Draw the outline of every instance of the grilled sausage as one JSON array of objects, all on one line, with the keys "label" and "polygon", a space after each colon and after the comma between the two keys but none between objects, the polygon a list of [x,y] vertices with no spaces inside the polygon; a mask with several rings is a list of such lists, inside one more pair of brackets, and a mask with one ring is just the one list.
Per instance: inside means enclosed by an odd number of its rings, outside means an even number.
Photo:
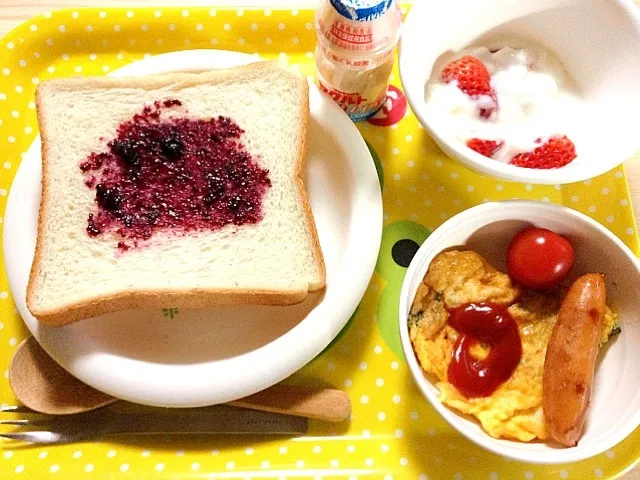
[{"label": "grilled sausage", "polygon": [[603,274],[586,274],[577,279],[570,288],[560,308],[558,322],[554,327],[547,347],[543,375],[543,411],[552,438],[563,445],[571,447],[576,445],[582,432],[588,407],[590,402],[595,366],[604,319],[606,300],[606,288]]}]

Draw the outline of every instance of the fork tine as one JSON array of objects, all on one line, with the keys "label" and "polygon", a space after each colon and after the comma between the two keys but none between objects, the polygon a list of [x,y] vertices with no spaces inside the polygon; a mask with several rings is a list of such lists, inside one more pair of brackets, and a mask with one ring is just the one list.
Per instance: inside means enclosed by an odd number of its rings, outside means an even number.
[{"label": "fork tine", "polygon": [[38,413],[37,411],[33,410],[28,407],[21,405],[16,405],[12,406],[3,406],[0,410],[1,412],[10,413]]},{"label": "fork tine", "polygon": [[16,419],[14,420],[0,420],[0,425],[27,425],[31,423],[29,420],[25,419]]},{"label": "fork tine", "polygon": [[61,436],[55,432],[43,431],[33,431],[29,432],[20,432],[4,433],[0,433],[0,437],[2,437],[13,440],[17,441],[21,441],[31,443],[41,443],[45,444],[50,443],[57,443],[61,441]]},{"label": "fork tine", "polygon": [[68,427],[77,424],[78,422],[82,423],[82,417],[72,416],[48,416],[44,415],[39,417],[15,419],[0,420],[0,425],[34,426],[47,426],[48,428],[61,427]]}]

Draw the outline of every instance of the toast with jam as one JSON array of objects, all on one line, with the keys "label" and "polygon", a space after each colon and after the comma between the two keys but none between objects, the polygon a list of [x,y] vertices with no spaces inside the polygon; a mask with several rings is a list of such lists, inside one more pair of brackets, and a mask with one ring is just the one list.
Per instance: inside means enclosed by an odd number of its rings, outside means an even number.
[{"label": "toast with jam", "polygon": [[42,142],[42,191],[36,249],[27,290],[27,305],[32,314],[45,324],[59,325],[119,310],[173,306],[187,308],[242,304],[283,305],[298,303],[325,286],[325,266],[302,177],[309,115],[308,80],[267,61],[245,66],[201,73],[184,73],[142,77],[61,79],[40,83],[35,95]]}]

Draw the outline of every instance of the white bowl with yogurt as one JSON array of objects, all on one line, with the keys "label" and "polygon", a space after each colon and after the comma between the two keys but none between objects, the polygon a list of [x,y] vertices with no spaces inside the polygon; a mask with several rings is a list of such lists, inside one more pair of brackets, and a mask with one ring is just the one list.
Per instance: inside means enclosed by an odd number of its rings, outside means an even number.
[{"label": "white bowl with yogurt", "polygon": [[[564,184],[588,179],[604,173],[619,165],[640,149],[640,139],[636,119],[640,106],[640,12],[631,0],[547,0],[534,2],[507,0],[459,0],[455,2],[441,2],[436,9],[428,2],[417,2],[410,11],[404,24],[400,50],[399,69],[406,97],[422,125],[447,155],[480,173],[507,180],[541,184]],[[464,54],[470,54],[481,59],[491,74],[491,85],[498,99],[498,109],[488,120],[478,117],[478,103],[463,93],[453,84],[444,84],[438,80],[443,66]],[[515,155],[532,151],[549,137],[565,135],[572,140],[578,157],[566,166],[553,169],[531,169],[508,164]],[[490,159],[466,147],[466,140],[472,138],[504,140],[504,144]]]}]

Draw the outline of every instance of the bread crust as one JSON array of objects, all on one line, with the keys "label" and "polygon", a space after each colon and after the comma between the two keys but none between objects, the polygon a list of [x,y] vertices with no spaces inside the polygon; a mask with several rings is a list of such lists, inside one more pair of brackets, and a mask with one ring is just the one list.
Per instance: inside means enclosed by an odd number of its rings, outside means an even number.
[{"label": "bread crust", "polygon": [[42,167],[41,198],[38,216],[38,231],[34,258],[30,272],[26,298],[27,308],[42,323],[53,326],[60,326],[84,319],[123,310],[172,306],[184,308],[199,308],[226,305],[290,305],[303,302],[309,293],[324,290],[326,283],[326,270],[314,220],[302,176],[304,171],[309,115],[309,84],[303,76],[288,72],[297,77],[302,100],[300,107],[302,122],[299,138],[295,172],[298,195],[305,213],[306,227],[311,239],[313,260],[320,275],[320,281],[309,284],[307,289],[276,290],[235,288],[231,289],[210,289],[196,288],[181,290],[129,290],[98,296],[81,301],[61,305],[52,309],[39,309],[36,300],[37,279],[40,274],[44,257],[42,234],[48,213],[46,207],[49,191],[49,180],[47,164],[49,146],[46,120],[41,108],[43,89],[74,90],[81,84],[83,88],[101,88],[129,86],[151,90],[169,85],[177,90],[190,86],[210,82],[236,78],[247,73],[260,74],[283,69],[272,62],[258,62],[245,66],[196,74],[191,73],[185,74],[180,73],[154,76],[125,78],[103,77],[76,79],[54,80],[40,84],[36,90],[36,111],[41,137]]},{"label": "bread crust", "polygon": [[304,184],[303,174],[304,174],[308,133],[309,113],[309,87],[306,79],[301,85],[303,96],[303,101],[301,105],[303,123],[301,127],[302,133],[300,136],[298,148],[298,161],[296,171],[298,191],[302,202],[307,222],[307,227],[311,236],[313,244],[313,256],[316,267],[321,273],[321,281],[314,285],[309,285],[309,292],[316,292],[325,288],[326,282],[326,270],[313,215]]},{"label": "bread crust", "polygon": [[172,307],[187,308],[200,308],[230,305],[264,305],[285,306],[300,303],[306,299],[308,292],[294,290],[288,291],[238,289],[214,289],[202,290],[195,289],[179,292],[165,290],[151,291],[147,290],[118,292],[110,295],[106,295],[67,305],[63,305],[59,308],[45,311],[33,310],[29,308],[31,312],[40,322],[52,326],[61,326],[78,321],[109,313],[133,309]]}]

